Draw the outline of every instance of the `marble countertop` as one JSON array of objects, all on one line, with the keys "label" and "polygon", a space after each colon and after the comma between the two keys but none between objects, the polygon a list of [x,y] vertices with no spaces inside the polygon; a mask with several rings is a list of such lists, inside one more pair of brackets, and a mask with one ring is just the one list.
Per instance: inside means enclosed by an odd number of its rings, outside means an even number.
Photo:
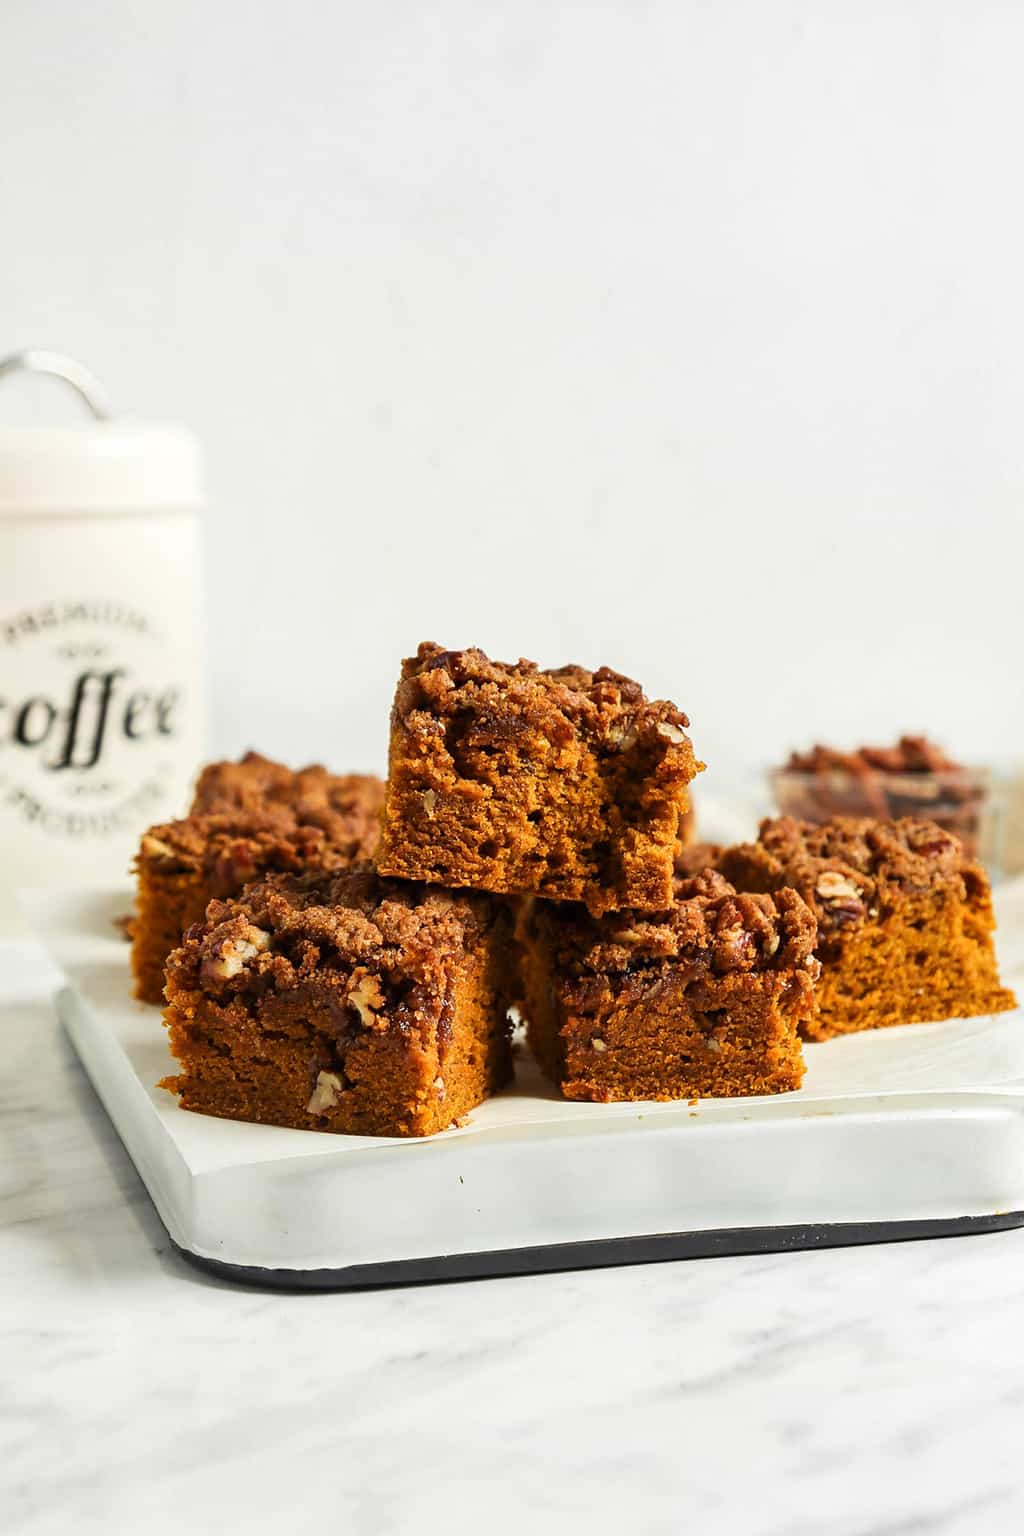
[{"label": "marble countertop", "polygon": [[273,1294],[217,1282],[178,1258],[56,1020],[50,999],[58,977],[34,944],[0,944],[0,1287],[0,1527],[7,1536],[43,1533],[340,1532],[381,1536],[410,1532],[682,1531],[848,1536],[1019,1531],[1024,1525],[1024,1230],[971,1238],[689,1262],[359,1293]]}]

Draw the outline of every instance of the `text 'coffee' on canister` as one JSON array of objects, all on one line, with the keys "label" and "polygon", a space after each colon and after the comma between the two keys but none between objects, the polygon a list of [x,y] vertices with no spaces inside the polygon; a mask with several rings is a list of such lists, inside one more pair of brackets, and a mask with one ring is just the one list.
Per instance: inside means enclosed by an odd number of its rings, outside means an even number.
[{"label": "text 'coffee' on canister", "polygon": [[[148,824],[182,814],[202,750],[202,639],[199,518],[204,497],[202,455],[196,438],[182,427],[139,423],[107,416],[99,388],[76,363],[47,354],[27,353],[0,363],[0,928],[18,925],[16,893],[20,887],[124,887],[141,832]],[[80,390],[94,418],[72,426],[4,426],[3,397],[18,382],[11,376],[27,368],[58,374]]]}]

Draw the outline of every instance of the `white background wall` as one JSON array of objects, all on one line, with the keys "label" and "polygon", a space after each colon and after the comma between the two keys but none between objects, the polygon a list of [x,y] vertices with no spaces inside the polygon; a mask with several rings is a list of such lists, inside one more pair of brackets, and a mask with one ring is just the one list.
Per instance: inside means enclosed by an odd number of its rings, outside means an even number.
[{"label": "white background wall", "polygon": [[[689,710],[698,747],[721,774],[820,736],[849,741],[923,727],[971,757],[1024,755],[1024,422],[1024,202],[1022,196],[1024,9],[1010,0],[653,0],[643,3],[267,0],[3,0],[0,20],[0,349],[47,344],[82,356],[131,414],[188,420],[208,444],[214,500],[209,532],[214,750],[255,745],[291,757],[370,767],[382,760],[396,660],[423,636],[556,662],[612,663]],[[32,410],[58,412],[55,386],[33,385]],[[0,419],[30,408],[6,390]]]}]

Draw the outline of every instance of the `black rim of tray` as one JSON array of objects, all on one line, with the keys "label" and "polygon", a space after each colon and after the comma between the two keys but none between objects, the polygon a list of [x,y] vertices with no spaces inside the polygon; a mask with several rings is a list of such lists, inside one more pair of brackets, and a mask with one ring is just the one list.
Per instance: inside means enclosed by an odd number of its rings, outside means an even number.
[{"label": "black rim of tray", "polygon": [[735,1228],[568,1243],[307,1270],[268,1268],[240,1265],[199,1255],[175,1243],[180,1255],[209,1273],[245,1285],[294,1290],[358,1289],[516,1276],[603,1267],[752,1254],[984,1234],[1024,1226],[1024,1210],[979,1216],[865,1223],[844,1223]]}]

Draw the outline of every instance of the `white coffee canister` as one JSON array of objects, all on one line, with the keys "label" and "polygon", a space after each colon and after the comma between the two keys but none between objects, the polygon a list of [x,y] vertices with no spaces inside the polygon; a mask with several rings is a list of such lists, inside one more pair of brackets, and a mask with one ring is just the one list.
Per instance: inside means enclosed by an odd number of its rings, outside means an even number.
[{"label": "white coffee canister", "polygon": [[203,504],[203,460],[197,440],[181,427],[144,424],[108,417],[100,387],[74,361],[49,354],[24,353],[0,362],[3,392],[18,387],[12,375],[26,369],[57,374],[76,387],[94,418],[72,427],[4,427],[0,408],[0,926],[17,927],[15,892],[21,886],[123,886],[142,830],[155,821],[182,814],[203,747],[202,642],[199,515]]}]

